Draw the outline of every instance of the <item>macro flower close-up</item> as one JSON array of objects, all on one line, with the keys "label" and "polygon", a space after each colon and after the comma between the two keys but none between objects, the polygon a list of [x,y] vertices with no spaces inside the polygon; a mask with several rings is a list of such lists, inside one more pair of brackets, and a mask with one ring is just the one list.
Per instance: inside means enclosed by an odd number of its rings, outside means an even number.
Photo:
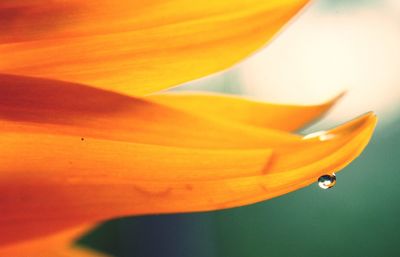
[{"label": "macro flower close-up", "polygon": [[[315,183],[327,190],[335,185],[337,174],[358,157],[369,143],[377,122],[373,109],[366,109],[333,125],[303,130],[322,118],[352,90],[340,90],[311,103],[270,103],[249,94],[235,95],[223,90],[216,92],[191,90],[190,85],[207,82],[206,76],[222,77],[236,70],[241,61],[251,62],[250,56],[259,51],[298,21],[309,6],[308,0],[231,0],[207,1],[167,0],[131,1],[31,0],[25,1],[2,0],[0,6],[0,256],[18,257],[161,256],[128,252],[115,253],[76,243],[105,221],[123,218],[220,211],[254,204],[285,195]],[[266,83],[260,87],[273,89],[280,86]],[[254,70],[241,66],[247,77]],[[247,85],[250,93],[263,91]],[[185,253],[189,256],[220,256],[214,255]],[[148,242],[156,248],[163,242]]]}]

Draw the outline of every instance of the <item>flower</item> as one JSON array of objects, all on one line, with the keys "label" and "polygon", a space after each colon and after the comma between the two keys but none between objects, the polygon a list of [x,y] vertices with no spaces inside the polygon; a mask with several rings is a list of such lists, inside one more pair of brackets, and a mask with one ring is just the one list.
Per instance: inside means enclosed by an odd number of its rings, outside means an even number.
[{"label": "flower", "polygon": [[[61,3],[48,0],[39,0],[26,3],[7,1],[0,3],[0,13],[10,13],[11,19],[0,39],[0,71],[0,143],[0,195],[1,217],[0,254],[7,256],[24,256],[41,252],[41,256],[93,256],[98,254],[70,248],[69,243],[90,225],[115,217],[159,213],[193,212],[229,208],[257,202],[287,193],[315,182],[319,176],[328,172],[337,172],[359,155],[370,139],[377,119],[370,113],[329,131],[303,137],[293,132],[323,114],[336,102],[336,98],[324,104],[312,106],[296,106],[274,105],[224,95],[202,94],[165,94],[132,96],[151,92],[228,67],[265,43],[305,2],[296,0],[278,1],[220,1],[213,3],[156,0],[146,3],[122,1],[120,6],[109,5],[107,1],[85,2],[73,0]],[[37,23],[31,22],[41,16]]]}]

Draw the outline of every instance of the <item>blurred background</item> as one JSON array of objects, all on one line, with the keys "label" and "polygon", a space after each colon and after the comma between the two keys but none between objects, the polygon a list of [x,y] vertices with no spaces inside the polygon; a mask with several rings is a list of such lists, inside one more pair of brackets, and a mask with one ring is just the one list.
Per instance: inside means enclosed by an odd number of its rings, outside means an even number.
[{"label": "blurred background", "polygon": [[338,174],[336,186],[330,190],[321,190],[316,184],[289,194],[258,204],[222,211],[191,214],[147,216],[112,220],[100,226],[79,241],[79,243],[120,257],[223,257],[298,257],[355,257],[398,256],[398,244],[400,240],[400,171],[400,0],[316,0],[296,19],[266,48],[230,70],[187,84],[172,90],[191,90],[214,91],[242,95],[269,102],[301,104],[321,103],[343,91],[347,91],[346,95],[324,119],[306,130],[307,132],[329,128],[371,110],[378,114],[379,124],[370,144],[363,154],[342,172]]}]

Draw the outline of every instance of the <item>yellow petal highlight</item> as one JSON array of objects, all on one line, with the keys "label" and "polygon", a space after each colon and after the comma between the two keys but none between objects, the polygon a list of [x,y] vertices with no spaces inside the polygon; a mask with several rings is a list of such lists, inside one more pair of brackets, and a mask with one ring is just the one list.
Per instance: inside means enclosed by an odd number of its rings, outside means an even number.
[{"label": "yellow petal highlight", "polygon": [[0,2],[0,72],[45,77],[89,84],[102,88],[137,95],[153,92],[227,68],[266,44],[308,1],[304,0],[253,0],[249,1],[235,0],[209,1],[163,0],[136,1],[122,0],[117,4],[104,0],[94,0],[82,1],[78,0],[60,1],[45,0],[25,1],[7,1]]},{"label": "yellow petal highlight", "polygon": [[195,92],[172,92],[170,93],[160,93],[147,96],[146,98],[158,103],[190,112],[201,116],[212,117],[219,120],[224,119],[231,121],[264,128],[284,130],[285,131],[293,131],[299,129],[322,115],[330,109],[344,94],[341,94],[334,98],[322,104],[309,106],[301,106],[263,103],[263,102],[254,101],[241,97],[219,94],[215,94]]},{"label": "yellow petal highlight", "polygon": [[85,225],[70,229],[51,235],[20,243],[10,245],[0,248],[0,256],[25,257],[29,256],[52,257],[110,257],[110,256],[87,249],[81,248],[77,246],[73,245],[73,241],[77,239],[79,236],[90,228],[90,226]]}]

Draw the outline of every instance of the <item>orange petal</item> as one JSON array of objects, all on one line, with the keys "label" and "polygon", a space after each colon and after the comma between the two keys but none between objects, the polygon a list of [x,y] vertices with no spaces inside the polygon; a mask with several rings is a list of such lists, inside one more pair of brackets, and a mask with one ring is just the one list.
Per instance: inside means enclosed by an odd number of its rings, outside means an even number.
[{"label": "orange petal", "polygon": [[369,114],[335,130],[316,137],[309,136],[305,139],[285,132],[258,128],[244,124],[220,122],[149,101],[120,95],[71,83],[5,75],[0,75],[0,204],[1,208],[0,225],[3,231],[0,235],[0,244],[14,243],[40,236],[45,236],[61,230],[118,216],[159,213],[212,210],[244,205],[286,193],[315,181],[322,174],[328,171],[337,171],[358,155],[370,138],[375,122],[375,117]]},{"label": "orange petal", "polygon": [[[246,176],[262,174],[271,153],[270,149],[262,150],[212,150],[176,148],[88,138],[81,142],[80,137],[47,134],[1,132],[0,139],[2,145],[0,153],[0,201],[2,208],[0,223],[3,232],[0,236],[0,244],[29,238],[35,236],[49,233],[84,222],[101,220],[110,218],[121,213],[123,204],[130,214],[129,209],[135,205],[137,195],[126,195],[131,200],[114,198],[114,193],[98,201],[105,203],[99,210],[94,197],[94,203],[86,202],[93,196],[91,192],[114,191],[121,183],[121,189],[128,185],[143,197],[158,197],[162,200],[169,190],[153,191],[149,188],[136,187],[135,182],[144,181],[164,181],[167,186],[169,181],[204,180]],[[79,196],[70,191],[80,192]]]},{"label": "orange petal", "polygon": [[252,0],[248,1],[236,0],[209,1],[161,0],[138,1],[122,0],[117,4],[104,0],[86,0],[55,1],[49,0],[21,1],[3,0],[0,4],[0,72],[7,73],[45,77],[84,83],[129,94],[144,94],[156,91],[227,68],[266,44],[308,1],[304,0]]},{"label": "orange petal", "polygon": [[235,150],[216,150],[184,149],[91,138],[82,142],[74,135],[34,133],[24,130],[17,133],[1,132],[0,139],[2,146],[0,156],[0,199],[2,210],[0,222],[3,232],[0,236],[0,243],[9,243],[40,235],[44,235],[73,226],[120,216],[156,213],[187,212],[213,210],[249,204],[283,194],[312,183],[322,174],[332,171],[336,172],[356,157],[366,145],[372,133],[376,120],[373,115],[368,114],[346,125],[327,133],[323,137],[306,139],[293,143],[285,143],[273,149],[272,159],[268,162],[271,150],[240,150],[234,154]]},{"label": "orange petal", "polygon": [[331,100],[319,105],[303,106],[272,104],[254,101],[245,98],[234,96],[219,94],[176,92],[172,93],[160,93],[147,96],[146,98],[152,101],[172,107],[191,112],[197,115],[215,118],[219,120],[223,119],[259,127],[289,131],[293,131],[299,129],[322,115],[327,111],[341,98],[343,94],[341,94]]},{"label": "orange petal", "polygon": [[73,245],[73,241],[78,237],[84,232],[88,230],[89,226],[85,225],[83,226],[75,227],[55,234],[20,243],[10,245],[0,248],[0,256],[21,257],[33,256],[48,257],[108,257],[104,254],[101,254],[88,249],[84,249]]},{"label": "orange petal", "polygon": [[33,131],[44,133],[55,133],[73,135],[79,139],[90,137],[121,141],[182,147],[209,148],[268,148],[280,145],[284,142],[298,142],[301,137],[274,130],[263,129],[240,124],[234,125],[223,121],[212,120],[143,99],[125,96],[77,84],[50,80],[0,74],[0,116],[1,130],[6,131]]}]

